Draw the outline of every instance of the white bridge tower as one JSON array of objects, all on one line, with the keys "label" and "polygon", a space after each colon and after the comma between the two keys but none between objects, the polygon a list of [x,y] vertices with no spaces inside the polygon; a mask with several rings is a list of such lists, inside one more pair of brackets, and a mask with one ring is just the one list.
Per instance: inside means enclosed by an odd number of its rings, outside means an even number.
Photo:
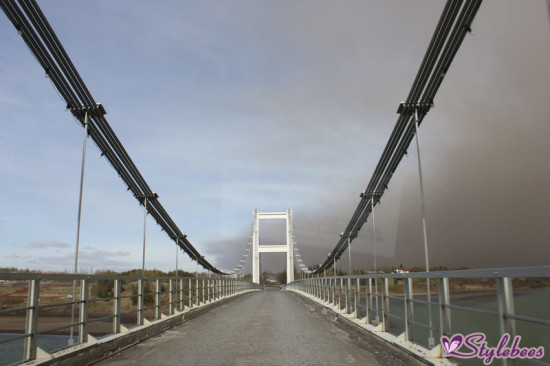
[{"label": "white bridge tower", "polygon": [[[253,212],[253,229],[252,242],[253,250],[252,263],[253,283],[259,284],[260,280],[260,253],[286,253],[287,255],[286,267],[287,277],[287,283],[290,283],[294,281],[294,253],[292,231],[292,212],[289,208],[286,212],[268,212],[260,213],[256,208]],[[282,219],[286,220],[286,245],[260,245],[259,236],[259,221],[265,219]]]}]

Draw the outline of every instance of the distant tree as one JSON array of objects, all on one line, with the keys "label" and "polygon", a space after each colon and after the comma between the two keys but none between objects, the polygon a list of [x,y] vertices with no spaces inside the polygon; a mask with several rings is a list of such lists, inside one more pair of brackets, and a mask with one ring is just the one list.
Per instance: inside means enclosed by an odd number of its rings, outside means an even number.
[{"label": "distant tree", "polygon": [[277,281],[281,284],[286,284],[287,282],[287,273],[288,272],[285,271],[277,273]]},{"label": "distant tree", "polygon": [[[187,272],[183,270],[179,269],[177,275],[179,277],[193,277],[196,275],[193,273]],[[166,274],[171,277],[172,277],[176,276],[176,272],[174,269],[173,271],[170,271]]]},{"label": "distant tree", "polygon": [[98,298],[102,298],[113,297],[114,293],[113,291],[114,287],[114,281],[105,279],[106,280],[100,280],[96,281],[96,283],[92,285],[91,289],[91,293],[93,297]]}]

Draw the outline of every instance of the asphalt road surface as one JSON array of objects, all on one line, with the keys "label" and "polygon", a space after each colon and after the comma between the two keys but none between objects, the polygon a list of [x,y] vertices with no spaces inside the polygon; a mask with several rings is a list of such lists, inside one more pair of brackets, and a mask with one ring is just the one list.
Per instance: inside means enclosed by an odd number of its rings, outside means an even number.
[{"label": "asphalt road surface", "polygon": [[266,288],[266,290],[241,296],[143,342],[97,364],[101,365],[287,365],[395,365],[401,363],[384,352],[365,342],[343,329],[334,322],[327,320],[324,314],[297,294],[281,291],[277,288]]}]

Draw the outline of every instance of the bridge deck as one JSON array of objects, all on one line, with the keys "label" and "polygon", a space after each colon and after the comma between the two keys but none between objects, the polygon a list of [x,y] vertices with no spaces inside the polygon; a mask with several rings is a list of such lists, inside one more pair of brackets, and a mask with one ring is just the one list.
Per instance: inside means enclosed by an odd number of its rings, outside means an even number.
[{"label": "bridge deck", "polygon": [[383,352],[367,344],[356,342],[353,336],[332,322],[326,320],[323,314],[294,293],[283,292],[275,287],[264,291],[245,295],[186,322],[98,364],[101,365],[273,365],[335,365],[346,364],[369,365],[393,365],[399,362]]}]

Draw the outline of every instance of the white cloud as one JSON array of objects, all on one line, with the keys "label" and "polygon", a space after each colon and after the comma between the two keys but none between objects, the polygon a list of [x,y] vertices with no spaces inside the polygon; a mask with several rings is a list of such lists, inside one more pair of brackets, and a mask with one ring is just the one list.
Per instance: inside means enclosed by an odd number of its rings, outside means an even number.
[{"label": "white cloud", "polygon": [[60,241],[53,240],[51,241],[43,241],[33,242],[28,245],[29,247],[34,248],[44,249],[51,248],[67,248],[72,246],[68,244]]}]

